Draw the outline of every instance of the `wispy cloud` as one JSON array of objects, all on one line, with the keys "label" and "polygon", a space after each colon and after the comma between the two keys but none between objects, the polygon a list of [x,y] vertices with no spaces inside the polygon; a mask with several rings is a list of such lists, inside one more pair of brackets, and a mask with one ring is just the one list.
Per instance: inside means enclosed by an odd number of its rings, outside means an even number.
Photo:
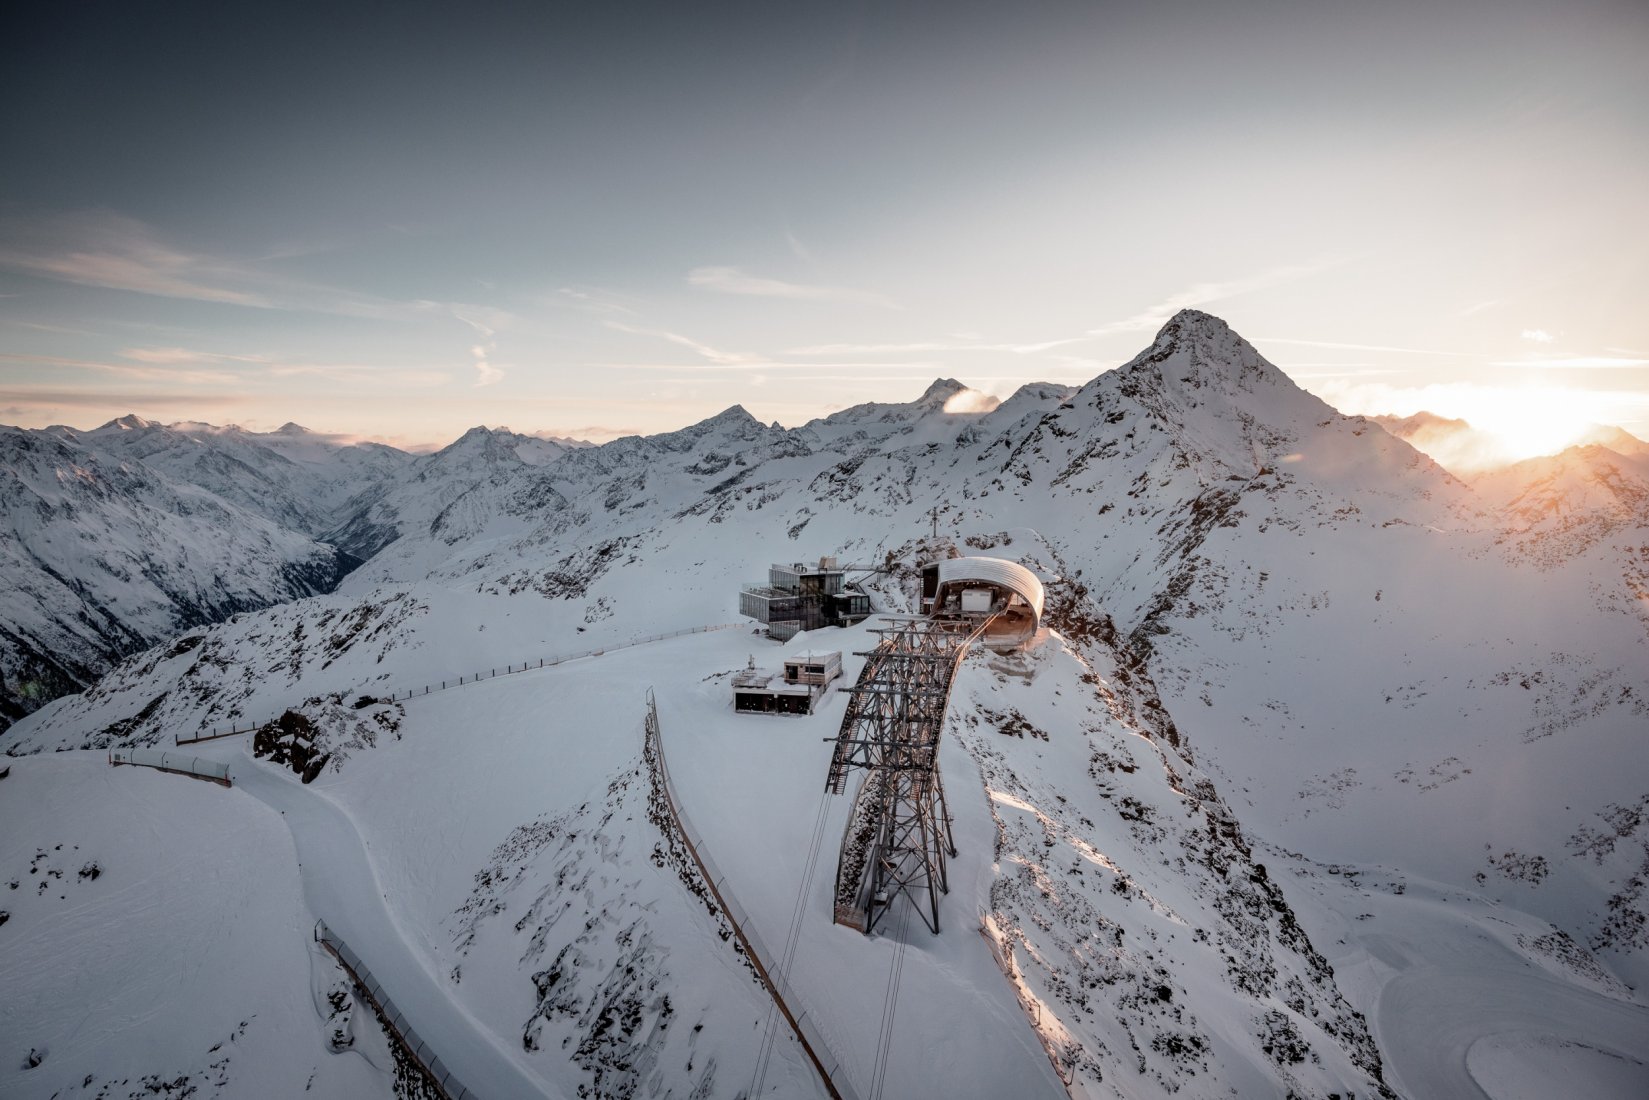
[{"label": "wispy cloud", "polygon": [[606,289],[585,287],[561,287],[556,290],[550,300],[557,305],[568,306],[589,313],[637,316],[639,311],[620,300],[620,295]]},{"label": "wispy cloud", "polygon": [[1500,299],[1491,299],[1478,302],[1461,310],[1458,315],[1462,318],[1472,316],[1476,314],[1500,304]]},{"label": "wispy cloud", "polygon": [[1071,344],[1089,341],[1094,337],[1084,335],[1026,343],[989,343],[967,339],[894,343],[840,343],[806,346],[789,349],[784,354],[802,356],[867,354],[871,355],[961,352],[989,352],[1028,355]]},{"label": "wispy cloud", "polygon": [[0,392],[0,398],[12,403],[10,407],[28,411],[11,415],[38,414],[60,408],[92,408],[131,411],[190,406],[221,407],[245,405],[254,399],[241,394],[170,392],[163,395],[131,391],[112,391],[101,388],[92,390],[8,388]]},{"label": "wispy cloud", "polygon": [[[692,351],[706,362],[719,367],[738,368],[758,367],[771,362],[767,357],[746,353],[725,351],[682,334],[667,330],[647,328],[609,320],[603,324],[611,330],[663,340]],[[679,369],[682,365],[678,363],[673,366]]]},{"label": "wispy cloud", "polygon": [[242,376],[219,370],[204,369],[198,366],[174,366],[109,362],[68,357],[0,352],[0,361],[43,367],[85,370],[143,381],[187,382],[198,385],[227,385],[242,381]]},{"label": "wispy cloud", "polygon": [[269,363],[269,359],[263,356],[216,353],[178,347],[131,347],[118,352],[122,358],[138,362],[162,364],[217,363],[235,362],[256,363]]},{"label": "wispy cloud", "polygon": [[815,262],[815,256],[787,225],[785,232],[785,240],[792,252],[797,258],[810,263]]},{"label": "wispy cloud", "polygon": [[432,388],[452,381],[451,373],[438,369],[419,369],[348,363],[279,363],[268,366],[268,374],[274,377],[308,377],[324,379],[330,382],[413,388]]},{"label": "wispy cloud", "polygon": [[305,281],[259,266],[264,257],[244,260],[192,250],[164,240],[160,234],[138,220],[106,211],[90,211],[26,221],[15,218],[0,220],[0,268],[81,286],[133,292],[161,297],[264,309],[328,314],[373,320],[408,321],[447,311],[463,320],[475,315],[507,315],[487,307],[458,303],[396,300],[356,290]]},{"label": "wispy cloud", "polygon": [[82,285],[168,297],[267,308],[272,304],[267,297],[246,286],[246,273],[232,265],[162,243],[143,223],[107,212],[97,212],[25,226],[7,223],[0,251],[0,266],[31,275]]},{"label": "wispy cloud", "polygon": [[[139,381],[164,382],[202,386],[243,385],[260,378],[313,377],[339,383],[355,383],[427,388],[451,382],[451,375],[441,370],[377,366],[357,363],[288,362],[261,356],[193,352],[188,349],[127,349],[150,354],[133,358],[134,362],[114,362],[68,357],[0,352],[0,361],[40,367],[90,371]],[[221,368],[239,363],[250,364],[253,369],[227,370]],[[182,353],[176,357],[161,354],[174,351]]]},{"label": "wispy cloud", "polygon": [[1471,353],[1431,349],[1414,348],[1394,346],[1269,337],[1261,337],[1254,340],[1255,344],[1275,344],[1345,350],[1370,351],[1406,354],[1471,358]]},{"label": "wispy cloud", "polygon": [[1311,370],[1302,371],[1296,370],[1291,366],[1286,369],[1286,373],[1295,381],[1318,381],[1338,379],[1360,379],[1380,376],[1407,375],[1413,373],[1407,370],[1392,368],[1375,368],[1359,365],[1352,369],[1315,371]]},{"label": "wispy cloud", "polygon": [[806,364],[758,358],[730,363],[702,362],[697,363],[632,361],[624,362],[606,360],[585,362],[579,365],[588,369],[675,372],[685,377],[703,374],[709,376],[729,370],[782,372],[804,371],[807,382],[826,380],[831,377],[816,372],[828,370],[851,372],[853,380],[859,380],[868,374],[881,379],[888,370],[924,370],[930,372],[916,377],[930,382],[936,373],[948,369],[938,362],[899,361],[810,362]]},{"label": "wispy cloud", "polygon": [[491,311],[473,307],[448,305],[451,314],[477,332],[481,338],[480,342],[472,346],[470,350],[476,375],[473,385],[479,387],[494,385],[503,380],[505,372],[491,362],[496,346],[496,330],[493,326],[501,319]]},{"label": "wispy cloud", "polygon": [[687,275],[687,282],[696,288],[731,294],[780,298],[796,300],[852,302],[892,309],[903,308],[890,298],[873,292],[841,287],[799,284],[748,274],[735,267],[707,266],[693,269]]},{"label": "wispy cloud", "polygon": [[1100,336],[1157,329],[1182,309],[1192,308],[1299,280],[1342,262],[1337,260],[1275,268],[1244,279],[1199,283],[1129,317],[1088,330],[1089,335]]},{"label": "wispy cloud", "polygon": [[1490,364],[1497,367],[1512,367],[1542,369],[1631,369],[1649,366],[1649,358],[1627,358],[1583,356],[1565,358],[1498,361]]},{"label": "wispy cloud", "polygon": [[1525,329],[1520,334],[1521,339],[1542,344],[1549,344],[1553,342],[1554,337],[1546,331],[1539,329]]},{"label": "wispy cloud", "polygon": [[540,438],[586,440],[600,438],[610,439],[641,434],[642,428],[631,426],[623,426],[588,425],[563,429],[548,429],[529,433]]}]

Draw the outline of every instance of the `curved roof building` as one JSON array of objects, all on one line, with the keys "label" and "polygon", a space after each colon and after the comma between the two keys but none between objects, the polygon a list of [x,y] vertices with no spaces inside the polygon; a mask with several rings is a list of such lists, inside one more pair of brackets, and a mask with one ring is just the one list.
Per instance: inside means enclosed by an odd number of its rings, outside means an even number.
[{"label": "curved roof building", "polygon": [[922,609],[927,613],[996,614],[998,618],[989,635],[990,642],[1022,641],[1034,636],[1040,626],[1045,604],[1044,586],[1033,572],[1016,562],[990,557],[958,557],[930,563],[923,570]]}]

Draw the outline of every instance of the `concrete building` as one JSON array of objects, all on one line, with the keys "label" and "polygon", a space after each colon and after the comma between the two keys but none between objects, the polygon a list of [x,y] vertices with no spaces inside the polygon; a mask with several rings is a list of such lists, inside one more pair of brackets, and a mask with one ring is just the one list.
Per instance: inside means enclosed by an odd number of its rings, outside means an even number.
[{"label": "concrete building", "polygon": [[744,713],[810,714],[819,700],[827,693],[833,681],[842,676],[842,652],[832,651],[786,658],[781,674],[758,669],[752,656],[747,667],[733,678],[734,710]]}]

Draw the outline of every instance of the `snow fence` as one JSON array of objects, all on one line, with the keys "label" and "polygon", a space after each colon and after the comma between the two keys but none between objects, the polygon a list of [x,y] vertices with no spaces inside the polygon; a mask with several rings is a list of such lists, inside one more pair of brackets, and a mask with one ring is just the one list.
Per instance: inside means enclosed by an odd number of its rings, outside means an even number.
[{"label": "snow fence", "polygon": [[231,787],[228,764],[184,755],[177,752],[144,748],[112,750],[109,754],[109,761],[112,766],[127,765],[151,767],[158,770],[190,775],[216,782]]},{"label": "snow fence", "polygon": [[[557,656],[525,660],[521,664],[508,663],[502,672],[495,667],[471,674],[462,672],[453,678],[405,689],[398,689],[385,696],[373,696],[381,701],[392,703],[474,684],[500,676],[551,668],[571,661],[598,657],[610,652],[689,635],[741,628],[745,623],[730,623],[694,627],[638,638],[595,649]],[[234,724],[230,729],[220,729],[189,737],[179,734],[174,737],[175,744],[181,746],[252,732],[280,716],[276,715],[264,722],[254,722],[245,727]],[[370,695],[369,689],[364,688],[348,690]]]},{"label": "snow fence", "polygon": [[833,1100],[859,1100],[843,1073],[841,1059],[833,1052],[805,1009],[795,991],[783,977],[763,961],[777,959],[755,932],[747,911],[735,900],[725,876],[703,846],[701,835],[685,816],[665,762],[656,703],[651,688],[647,694],[646,738],[650,757],[655,764],[664,789],[669,811],[690,853],[719,905],[727,916],[741,945],[817,1071]]},{"label": "snow fence", "polygon": [[365,993],[400,1040],[405,1050],[425,1071],[447,1100],[480,1100],[457,1079],[436,1054],[418,1035],[356,953],[320,920],[315,927],[315,937],[346,969],[357,986]]}]

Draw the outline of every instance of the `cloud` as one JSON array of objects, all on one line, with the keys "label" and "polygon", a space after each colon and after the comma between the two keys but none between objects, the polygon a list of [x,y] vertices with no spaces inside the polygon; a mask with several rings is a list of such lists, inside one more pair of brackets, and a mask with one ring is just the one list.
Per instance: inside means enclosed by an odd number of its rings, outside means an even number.
[{"label": "cloud", "polygon": [[1459,315],[1461,318],[1471,316],[1500,304],[1500,300],[1495,299],[1481,301],[1460,311]]},{"label": "cloud", "polygon": [[1393,346],[1268,337],[1254,339],[1255,344],[1274,344],[1348,350],[1385,352],[1392,353],[1470,358],[1471,353],[1431,349],[1424,349]]},{"label": "cloud", "polygon": [[1132,316],[1088,330],[1090,336],[1099,336],[1158,329],[1180,310],[1204,305],[1301,279],[1343,261],[1333,261],[1301,265],[1291,265],[1266,271],[1244,279],[1221,282],[1198,283]]},{"label": "cloud", "polygon": [[272,304],[267,297],[245,286],[246,273],[229,264],[163,244],[144,224],[106,211],[20,227],[11,222],[2,227],[6,244],[0,246],[0,266],[32,275],[82,285],[168,297],[267,308]]},{"label": "cloud", "polygon": [[793,254],[802,260],[810,263],[815,262],[815,255],[805,246],[791,229],[787,227],[784,234],[787,243]]},{"label": "cloud", "polygon": [[1543,344],[1549,344],[1554,340],[1553,336],[1545,331],[1540,329],[1527,329],[1522,331],[1520,335],[1522,339]]},{"label": "cloud", "polygon": [[236,406],[248,403],[252,399],[239,394],[205,393],[167,393],[162,395],[129,391],[15,388],[0,391],[0,398],[13,403],[12,407],[40,411],[58,408],[93,408],[114,409],[129,412],[184,405],[216,407]]},{"label": "cloud", "polygon": [[414,388],[431,388],[451,382],[450,372],[434,369],[414,369],[378,366],[366,364],[302,363],[276,363],[269,366],[268,373],[275,377],[314,377],[340,383],[363,383],[381,386],[392,386]]},{"label": "cloud", "polygon": [[965,388],[958,391],[949,398],[943,407],[943,412],[950,414],[971,414],[988,413],[1001,405],[1001,400],[995,396],[971,389]]},{"label": "cloud", "polygon": [[550,299],[552,304],[567,305],[586,312],[604,314],[618,314],[630,316],[638,316],[637,310],[616,300],[619,296],[613,292],[598,288],[561,287],[554,292],[555,297]]},{"label": "cloud", "polygon": [[509,315],[505,312],[484,307],[459,304],[421,303],[429,306],[446,309],[456,318],[476,331],[483,338],[481,342],[472,346],[470,352],[477,375],[473,385],[479,387],[494,385],[503,380],[505,372],[490,361],[496,346],[496,326],[507,322]]},{"label": "cloud", "polygon": [[1084,336],[1060,338],[1030,343],[987,343],[964,339],[960,340],[865,344],[845,343],[806,346],[789,349],[784,354],[805,356],[824,355],[887,354],[949,352],[982,352],[1009,353],[1023,355],[1036,353],[1071,344],[1089,341],[1094,337]]},{"label": "cloud", "polygon": [[[719,367],[736,368],[759,367],[769,362],[765,357],[745,353],[724,351],[690,337],[672,331],[640,327],[609,320],[603,323],[610,330],[659,339],[687,348],[709,363]],[[680,369],[684,364],[659,364],[658,367],[665,369]],[[633,364],[640,368],[644,364]]]},{"label": "cloud", "polygon": [[145,381],[184,381],[199,385],[214,385],[233,384],[244,380],[241,376],[227,372],[202,369],[198,367],[173,367],[161,365],[138,365],[54,356],[0,352],[0,361],[28,364],[34,366],[87,370]]},{"label": "cloud", "polygon": [[250,363],[270,363],[266,357],[252,355],[242,355],[208,352],[178,347],[134,347],[124,349],[118,353],[123,358],[138,362],[162,364],[243,362]]},{"label": "cloud", "polygon": [[1314,390],[1332,405],[1349,414],[1409,416],[1422,412],[1468,421],[1478,434],[1467,447],[1430,452],[1447,466],[1452,463],[1464,469],[1483,468],[1537,453],[1554,453],[1573,442],[1585,425],[1599,423],[1632,424],[1649,412],[1649,393],[1620,390],[1584,390],[1558,385],[1530,386],[1502,386],[1460,382],[1405,386],[1376,382],[1326,380]]},{"label": "cloud", "polygon": [[852,302],[892,309],[902,309],[897,303],[880,294],[848,288],[798,284],[748,274],[735,267],[707,266],[693,269],[688,273],[687,282],[696,288],[731,294],[782,298],[795,300]]},{"label": "cloud", "polygon": [[1649,358],[1581,357],[1500,361],[1490,363],[1493,367],[1515,367],[1541,369],[1629,369],[1649,366]]},{"label": "cloud", "polygon": [[0,268],[71,284],[187,300],[273,310],[322,313],[375,320],[406,321],[440,310],[484,316],[507,317],[503,312],[469,304],[395,300],[353,290],[298,280],[260,267],[257,258],[250,262],[190,250],[168,242],[141,221],[107,211],[86,211],[49,218],[0,220]]}]

